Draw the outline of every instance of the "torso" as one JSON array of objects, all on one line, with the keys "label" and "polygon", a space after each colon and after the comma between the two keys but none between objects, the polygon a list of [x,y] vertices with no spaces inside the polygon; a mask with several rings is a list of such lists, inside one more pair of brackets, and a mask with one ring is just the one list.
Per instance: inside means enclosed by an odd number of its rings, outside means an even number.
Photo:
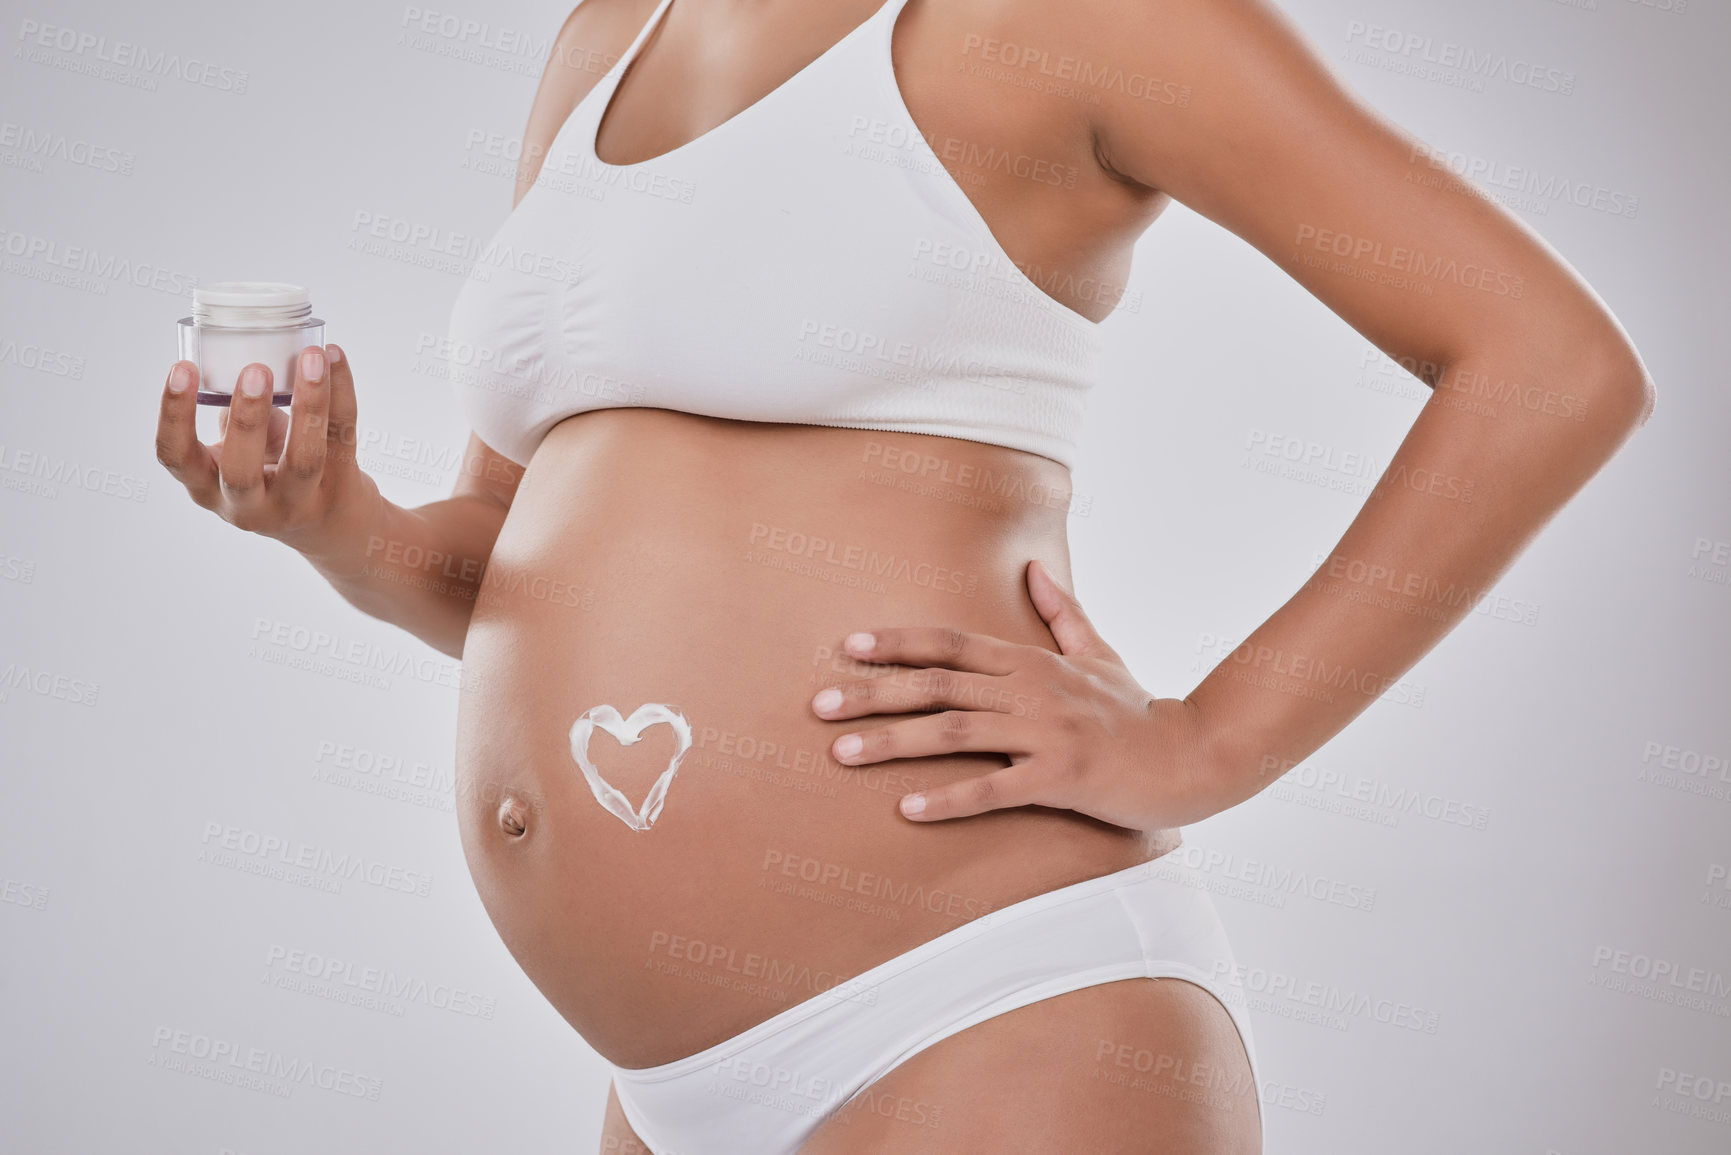
[{"label": "torso", "polygon": [[[836,657],[844,634],[876,625],[941,625],[1056,649],[1025,593],[1024,565],[1036,556],[1067,581],[1066,468],[1044,457],[994,445],[916,434],[723,420],[657,409],[617,408],[580,414],[556,424],[537,449],[499,536],[463,654],[477,688],[464,690],[459,717],[459,820],[472,875],[506,945],[551,1002],[610,1062],[642,1068],[691,1054],[990,909],[1146,859],[1171,838],[1130,832],[1066,811],[1027,807],[943,824],[914,825],[895,811],[900,794],[1006,764],[999,754],[950,755],[847,769],[827,755],[838,734],[896,718],[822,722],[808,705],[818,689],[870,673]],[[1008,253],[1077,311],[1097,318],[1111,309],[1092,282],[1122,283],[1130,240],[1159,208],[1159,195],[1112,180],[1092,160],[1074,103],[956,72],[965,35],[1018,36],[1014,15],[934,11],[914,0],[895,29],[896,73],[908,107],[931,140],[974,141],[1078,167],[1078,184],[1067,190],[989,172],[963,185]],[[869,0],[806,30],[804,16],[721,40],[698,62],[701,10],[684,26],[677,1],[605,117],[596,151],[612,164],[654,157],[721,122],[810,60],[877,6]],[[650,830],[633,830],[597,802],[574,762],[567,734],[581,713],[607,703],[626,715],[645,703],[665,703],[687,718],[695,736]],[[635,805],[674,749],[669,727],[654,726],[629,750],[598,733],[589,746],[595,764]],[[906,463],[941,463],[943,481],[907,487]],[[622,50],[650,9],[638,2],[639,22],[617,21]]]}]

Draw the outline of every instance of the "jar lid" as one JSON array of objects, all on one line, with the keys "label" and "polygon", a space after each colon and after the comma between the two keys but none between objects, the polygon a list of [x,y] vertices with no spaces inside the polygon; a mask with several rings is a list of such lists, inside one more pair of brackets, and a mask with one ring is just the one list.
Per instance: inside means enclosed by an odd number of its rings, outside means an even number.
[{"label": "jar lid", "polygon": [[235,306],[268,308],[310,305],[310,295],[306,287],[282,282],[228,281],[197,285],[194,289],[193,300],[195,309],[204,306],[231,307]]}]

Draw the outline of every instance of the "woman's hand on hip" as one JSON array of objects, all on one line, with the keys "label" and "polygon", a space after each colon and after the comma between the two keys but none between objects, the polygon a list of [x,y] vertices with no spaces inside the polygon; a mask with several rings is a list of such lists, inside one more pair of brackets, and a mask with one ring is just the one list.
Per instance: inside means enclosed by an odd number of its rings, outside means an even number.
[{"label": "woman's hand on hip", "polygon": [[1026,567],[1029,596],[1049,628],[1061,652],[984,635],[940,628],[880,628],[847,637],[843,647],[853,659],[903,668],[822,691],[812,700],[813,711],[829,721],[913,711],[937,711],[840,736],[831,750],[845,766],[962,752],[998,752],[1010,758],[1011,766],[903,797],[901,812],[912,820],[947,819],[1031,804],[1070,809],[1132,830],[1164,830],[1214,814],[1209,745],[1198,711],[1183,699],[1156,699],[1140,687],[1117,653],[1101,638],[1076,600],[1037,559]]},{"label": "woman's hand on hip", "polygon": [[271,405],[271,369],[258,363],[246,367],[230,404],[219,417],[221,437],[209,447],[198,440],[196,429],[198,367],[189,360],[172,365],[163,393],[156,441],[157,460],[185,486],[193,501],[236,527],[277,539],[313,557],[345,555],[363,547],[381,496],[375,482],[360,469],[356,457],[356,398],[350,363],[339,346],[310,346],[297,357],[291,406],[286,413]]}]

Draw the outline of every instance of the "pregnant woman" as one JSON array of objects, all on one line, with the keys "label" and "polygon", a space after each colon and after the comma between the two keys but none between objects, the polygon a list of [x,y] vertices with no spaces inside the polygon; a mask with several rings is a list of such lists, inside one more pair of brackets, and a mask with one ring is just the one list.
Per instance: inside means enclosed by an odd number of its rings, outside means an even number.
[{"label": "pregnant woman", "polygon": [[[1206,893],[1167,861],[1181,827],[1246,800],[1339,731],[1441,639],[1651,411],[1654,387],[1613,315],[1563,261],[1501,207],[1427,163],[1428,152],[1349,96],[1275,10],[1257,0],[1114,0],[1006,5],[993,0],[583,0],[558,35],[528,121],[516,204],[454,304],[449,365],[474,433],[452,497],[407,510],[388,502],[356,464],[357,371],[336,345],[303,351],[290,414],[270,409],[268,371],[249,369],[215,446],[195,440],[192,364],[174,366],[162,400],[158,458],[205,508],[299,550],[354,605],[463,660],[457,764],[460,832],[475,885],[505,944],[553,1006],[615,1068],[602,1150],[671,1153],[1258,1152],[1262,1136],[1253,1040],[1231,988],[1232,955]],[[1140,687],[1075,599],[1066,542],[1071,466],[1102,338],[1139,236],[1174,197],[1242,237],[1434,390],[1377,488],[1315,576],[1182,700]]]}]

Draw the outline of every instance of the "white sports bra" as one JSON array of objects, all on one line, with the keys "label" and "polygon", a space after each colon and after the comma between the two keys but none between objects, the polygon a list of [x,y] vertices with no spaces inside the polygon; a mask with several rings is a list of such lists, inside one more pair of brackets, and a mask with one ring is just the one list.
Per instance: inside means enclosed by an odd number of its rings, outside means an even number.
[{"label": "white sports bra", "polygon": [[943,435],[1030,451],[1070,466],[1101,347],[1101,326],[1047,295],[1010,260],[962,189],[940,163],[904,104],[891,67],[891,31],[905,0],[889,0],[818,58],[754,104],[690,142],[637,165],[609,165],[594,155],[597,128],[621,77],[672,1],[663,0],[615,65],[581,100],[555,136],[537,180],[484,248],[453,306],[448,345],[450,378],[476,434],[495,451],[524,466],[548,431],[566,416],[612,406],[656,407],[724,418]]}]

